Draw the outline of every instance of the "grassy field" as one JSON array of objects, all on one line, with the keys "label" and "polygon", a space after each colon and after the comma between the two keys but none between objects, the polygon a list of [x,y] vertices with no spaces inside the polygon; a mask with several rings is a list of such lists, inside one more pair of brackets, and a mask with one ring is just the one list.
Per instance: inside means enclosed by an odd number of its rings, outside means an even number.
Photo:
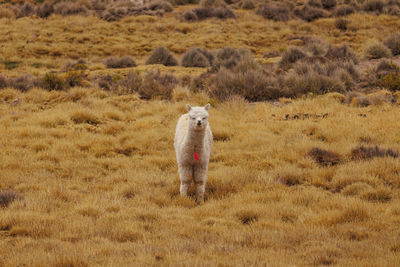
[{"label": "grassy field", "polygon": [[[350,94],[331,93],[318,96],[309,94],[296,99],[280,98],[273,101],[250,103],[239,97],[231,97],[226,101],[218,101],[203,91],[194,92],[179,84],[174,89],[170,100],[153,99],[147,102],[135,94],[122,94],[93,87],[76,87],[59,91],[36,88],[23,92],[10,88],[0,90],[0,266],[317,266],[321,265],[356,266],[400,266],[400,187],[399,92],[380,91],[352,98]],[[287,22],[274,22],[255,15],[253,11],[235,10],[239,18],[224,20],[212,19],[191,23],[178,20],[175,15],[194,6],[181,6],[161,17],[147,16],[128,17],[116,22],[107,22],[93,16],[51,16],[47,19],[28,17],[16,19],[0,18],[1,58],[0,73],[13,78],[25,72],[37,75],[60,70],[68,60],[82,58],[91,62],[86,74],[125,74],[132,69],[141,72],[159,68],[163,72],[173,72],[177,77],[187,74],[195,77],[208,69],[144,65],[146,58],[157,45],[164,45],[179,57],[193,45],[213,50],[228,46],[248,48],[265,68],[280,58],[267,59],[262,56],[271,51],[284,51],[287,46],[303,45],[292,36],[317,36],[334,44],[348,44],[361,58],[369,42],[380,41],[400,27],[400,18],[386,15],[354,14],[346,17],[350,22],[349,31],[335,29],[334,18],[325,18],[310,22],[291,20]],[[186,102],[194,106],[212,103],[209,120],[214,137],[204,203],[196,206],[193,187],[188,198],[179,196],[179,179],[173,144],[176,123],[180,115],[186,112]],[[139,66],[131,68],[109,69],[101,62],[110,55],[116,56],[133,55]],[[377,62],[369,61],[356,66],[362,74],[371,70],[368,66]],[[7,68],[6,62],[17,62],[13,68]]]}]

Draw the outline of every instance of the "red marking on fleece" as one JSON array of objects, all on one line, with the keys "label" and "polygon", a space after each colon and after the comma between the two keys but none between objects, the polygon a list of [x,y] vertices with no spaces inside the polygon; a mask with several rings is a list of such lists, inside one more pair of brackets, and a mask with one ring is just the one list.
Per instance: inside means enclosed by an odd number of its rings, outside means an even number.
[{"label": "red marking on fleece", "polygon": [[198,161],[199,159],[199,157],[197,153],[195,151],[194,156],[195,160]]}]

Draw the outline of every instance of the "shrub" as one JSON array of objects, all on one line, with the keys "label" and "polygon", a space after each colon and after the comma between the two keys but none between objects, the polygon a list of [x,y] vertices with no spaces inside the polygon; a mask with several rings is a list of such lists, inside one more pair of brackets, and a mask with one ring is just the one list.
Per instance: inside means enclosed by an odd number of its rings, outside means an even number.
[{"label": "shrub", "polygon": [[71,71],[76,70],[74,71],[82,70],[86,70],[88,67],[88,63],[83,59],[79,59],[76,61],[67,61],[67,63],[63,66],[62,70],[65,72]]},{"label": "shrub", "polygon": [[173,91],[177,83],[177,79],[173,75],[167,74],[162,75],[159,71],[153,72],[155,71],[150,71],[146,73],[143,79],[143,82],[138,91],[140,97],[147,100],[159,97],[162,99],[171,99]]},{"label": "shrub", "polygon": [[236,16],[234,12],[229,8],[225,7],[217,7],[219,8],[215,8],[212,13],[214,18],[215,17],[221,19],[236,18]]},{"label": "shrub", "polygon": [[390,62],[386,60],[382,60],[377,66],[375,70],[376,76],[378,78],[380,78],[391,73],[395,72],[399,72],[400,70],[398,66],[392,62]]},{"label": "shrub", "polygon": [[309,22],[326,16],[326,14],[324,10],[319,8],[312,7],[308,5],[306,5],[301,8],[295,8],[294,10],[294,14],[298,17],[304,20]]},{"label": "shrub", "polygon": [[47,72],[41,80],[41,85],[44,89],[49,90],[60,90],[64,89],[66,85],[64,80],[60,77],[54,73],[49,72],[48,74]]},{"label": "shrub", "polygon": [[341,5],[337,6],[334,12],[336,16],[345,16],[351,14],[355,12],[355,10],[352,6],[346,5]]},{"label": "shrub", "polygon": [[344,84],[341,80],[336,77],[331,77],[320,74],[313,71],[305,74],[304,75],[294,74],[289,75],[284,82],[285,88],[285,93],[288,97],[299,96],[309,93],[318,94],[325,94],[329,92],[344,92],[346,89]]},{"label": "shrub", "polygon": [[322,149],[315,147],[309,151],[307,155],[311,157],[312,159],[322,166],[332,166],[336,165],[340,163],[341,159],[340,155],[334,152],[327,150]]},{"label": "shrub", "polygon": [[173,5],[185,5],[198,4],[199,2],[199,0],[167,0]]},{"label": "shrub", "polygon": [[99,87],[100,88],[104,90],[108,91],[116,89],[116,84],[113,80],[111,75],[102,75],[104,76],[99,76],[94,78],[95,81]]},{"label": "shrub", "polygon": [[235,14],[232,10],[227,7],[220,7],[216,8],[208,7],[199,7],[201,8],[196,8],[191,11],[194,13],[198,20],[206,19],[209,18],[214,17],[222,19],[232,18],[236,18]]},{"label": "shrub", "polygon": [[376,146],[364,147],[366,146],[360,146],[351,150],[351,158],[354,160],[362,160],[371,159],[375,157],[391,157],[396,158],[400,157],[398,152],[391,149],[383,149]]},{"label": "shrub", "polygon": [[0,74],[0,89],[6,88],[8,85],[8,79],[4,76]]},{"label": "shrub", "polygon": [[349,20],[348,20],[341,18],[337,18],[334,23],[336,28],[343,31],[347,30],[348,24],[349,24]]},{"label": "shrub", "polygon": [[282,55],[282,57],[279,63],[281,67],[287,67],[291,64],[294,63],[299,60],[306,57],[307,55],[300,49],[296,47],[289,47],[289,48],[285,50],[285,51]]},{"label": "shrub", "polygon": [[15,200],[23,198],[22,197],[22,196],[16,193],[10,189],[4,191],[0,191],[0,207],[6,207]]},{"label": "shrub", "polygon": [[167,66],[174,66],[178,65],[178,62],[168,49],[162,46],[159,46],[159,47],[155,49],[146,61],[146,64],[161,64]]},{"label": "shrub", "polygon": [[239,62],[244,60],[245,58],[247,62],[255,62],[253,57],[250,51],[248,50],[243,48],[235,49],[229,47],[225,47],[217,52],[216,56],[211,69],[212,72],[216,72],[222,67],[229,69],[231,69],[238,65]]},{"label": "shrub", "polygon": [[337,1],[335,0],[321,0],[321,5],[322,3],[323,8],[327,9],[331,9],[335,7],[337,3]]},{"label": "shrub", "polygon": [[253,0],[242,0],[239,5],[240,8],[247,9],[247,10],[254,9],[256,6]]},{"label": "shrub", "polygon": [[256,10],[256,14],[263,16],[266,19],[270,19],[276,21],[288,21],[290,15],[290,11],[288,6],[282,3],[276,2],[271,2],[264,5],[260,5]]},{"label": "shrub", "polygon": [[382,1],[384,0],[367,0],[363,3],[362,8],[363,10],[369,12],[374,12],[381,13],[383,10],[385,3]]},{"label": "shrub", "polygon": [[120,58],[114,57],[116,56],[112,56],[105,59],[104,63],[107,67],[108,68],[119,68],[136,67],[137,65],[133,57],[129,56],[124,56]]},{"label": "shrub", "polygon": [[390,49],[393,55],[400,55],[400,32],[396,32],[398,33],[394,33],[389,36],[384,40],[384,44]]},{"label": "shrub", "polygon": [[153,11],[157,10],[161,10],[165,12],[172,12],[173,10],[172,4],[167,1],[157,0],[159,1],[150,2],[147,7],[148,7],[149,10],[153,10]]},{"label": "shrub", "polygon": [[328,59],[333,60],[346,61],[350,61],[354,63],[358,63],[358,59],[355,53],[353,53],[351,49],[345,43],[345,45],[338,47],[334,46],[330,46],[328,49],[327,53],[325,55]]},{"label": "shrub", "polygon": [[31,74],[25,74],[16,78],[10,79],[10,81],[9,86],[22,91],[24,92],[27,91],[32,88],[39,85],[39,83],[38,78],[34,76]]},{"label": "shrub", "polygon": [[42,18],[46,18],[50,16],[54,11],[53,4],[52,4],[48,2],[45,2],[36,8],[36,12],[37,16],[41,17]]},{"label": "shrub", "polygon": [[209,8],[224,7],[226,6],[226,4],[224,0],[201,0],[200,2],[200,6],[203,7]]},{"label": "shrub", "polygon": [[131,93],[138,92],[142,84],[142,78],[138,73],[134,71],[130,71],[125,78],[119,81],[119,84],[123,87],[124,91],[124,93]]},{"label": "shrub", "polygon": [[22,5],[21,5],[17,11],[16,16],[17,18],[29,16],[34,14],[35,10],[35,5],[34,5],[31,3],[27,2]]},{"label": "shrub", "polygon": [[214,57],[211,53],[204,49],[198,48],[190,48],[188,52],[184,54],[182,58],[181,65],[185,67],[210,67],[213,62]]},{"label": "shrub", "polygon": [[54,5],[53,10],[54,8],[54,13],[59,14],[65,16],[77,14],[86,14],[88,11],[88,9],[83,5],[79,3],[63,1],[64,2],[60,2]]},{"label": "shrub", "polygon": [[185,12],[182,15],[182,19],[186,21],[193,21],[191,22],[198,20],[198,18],[196,14],[196,13],[191,10],[189,10]]},{"label": "shrub", "polygon": [[282,95],[276,80],[264,74],[261,69],[249,69],[242,71],[234,71],[223,68],[221,68],[212,80],[212,86],[210,92],[212,96],[221,101],[223,101],[233,96],[237,95],[241,96],[250,101],[261,101],[273,99],[276,99]]},{"label": "shrub", "polygon": [[372,59],[387,58],[392,56],[391,51],[385,46],[381,43],[375,43],[368,46],[365,51],[365,55],[368,59]]},{"label": "shrub", "polygon": [[70,87],[81,86],[83,85],[83,81],[86,76],[83,71],[69,71],[65,77],[65,82],[64,80],[65,86],[66,87]]},{"label": "shrub", "polygon": [[392,72],[382,77],[381,78],[381,84],[386,88],[392,91],[400,91],[400,72]]}]

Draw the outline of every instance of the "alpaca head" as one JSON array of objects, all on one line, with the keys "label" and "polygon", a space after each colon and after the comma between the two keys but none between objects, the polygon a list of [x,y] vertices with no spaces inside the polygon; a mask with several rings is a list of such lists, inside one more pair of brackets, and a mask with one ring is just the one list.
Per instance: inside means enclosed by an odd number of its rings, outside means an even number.
[{"label": "alpaca head", "polygon": [[205,105],[207,106],[201,107],[191,107],[188,103],[186,106],[188,111],[189,117],[189,128],[190,130],[201,131],[205,129],[208,123],[208,119],[209,115],[208,111],[210,107],[210,104]]}]

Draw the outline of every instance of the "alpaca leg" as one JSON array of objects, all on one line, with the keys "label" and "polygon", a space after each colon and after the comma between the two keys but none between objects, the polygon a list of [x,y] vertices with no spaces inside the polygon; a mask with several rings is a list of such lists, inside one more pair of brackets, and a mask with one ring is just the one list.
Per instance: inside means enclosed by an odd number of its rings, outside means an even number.
[{"label": "alpaca leg", "polygon": [[206,179],[206,169],[200,167],[196,167],[194,173],[194,179],[196,190],[196,202],[198,203],[202,203],[204,202],[204,198]]},{"label": "alpaca leg", "polygon": [[192,167],[181,167],[180,169],[179,167],[180,179],[181,182],[180,187],[180,195],[183,196],[187,196],[188,189],[191,183],[193,174],[193,170]]}]

